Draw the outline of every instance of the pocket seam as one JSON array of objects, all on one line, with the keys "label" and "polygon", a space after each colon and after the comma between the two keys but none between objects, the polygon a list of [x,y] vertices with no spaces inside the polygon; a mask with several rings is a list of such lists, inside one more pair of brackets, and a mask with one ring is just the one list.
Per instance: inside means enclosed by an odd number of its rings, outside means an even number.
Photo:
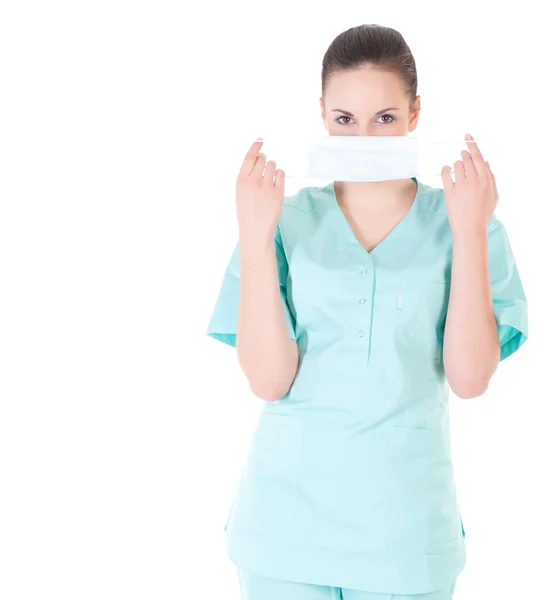
[{"label": "pocket seam", "polygon": [[414,427],[406,425],[397,424],[393,424],[393,428],[397,430],[399,429],[402,430],[419,431],[442,432],[442,428],[434,428],[418,427]]},{"label": "pocket seam", "polygon": [[423,279],[407,277],[402,279],[402,284],[407,283],[408,285],[412,284],[423,283],[423,284],[428,283],[436,285],[450,286],[450,281],[446,280],[439,280]]}]

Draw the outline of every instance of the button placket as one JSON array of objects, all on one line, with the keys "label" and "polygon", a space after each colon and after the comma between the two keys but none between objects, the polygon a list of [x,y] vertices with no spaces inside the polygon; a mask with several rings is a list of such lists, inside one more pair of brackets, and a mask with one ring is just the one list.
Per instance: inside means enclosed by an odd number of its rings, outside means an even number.
[{"label": "button placket", "polygon": [[[362,340],[366,335],[367,331],[361,328],[356,331],[356,335],[358,339]],[[365,296],[361,296],[358,300],[360,307],[367,308],[367,300]],[[362,267],[359,272],[362,277],[367,277],[369,273],[369,269]],[[365,310],[361,314],[365,316],[367,314]],[[367,284],[363,287],[367,289]]]}]

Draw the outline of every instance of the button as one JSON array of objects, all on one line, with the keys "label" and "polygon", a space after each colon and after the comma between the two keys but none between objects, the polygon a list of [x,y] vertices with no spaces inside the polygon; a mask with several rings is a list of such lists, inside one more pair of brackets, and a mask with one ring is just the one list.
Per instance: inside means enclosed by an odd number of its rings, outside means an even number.
[{"label": "button", "polygon": [[361,305],[365,304],[366,300],[365,298],[360,298],[359,302]]},{"label": "button", "polygon": [[365,276],[369,273],[368,272],[367,269],[362,269],[361,272],[362,275]]},{"label": "button", "polygon": [[358,330],[357,335],[357,336],[361,338],[362,336],[363,338],[364,332],[362,330]]}]

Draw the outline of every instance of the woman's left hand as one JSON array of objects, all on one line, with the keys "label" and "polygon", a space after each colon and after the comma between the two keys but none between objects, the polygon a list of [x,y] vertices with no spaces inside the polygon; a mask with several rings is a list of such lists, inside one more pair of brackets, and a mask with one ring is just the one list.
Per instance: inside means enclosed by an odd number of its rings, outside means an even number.
[{"label": "woman's left hand", "polygon": [[[485,229],[494,212],[498,199],[498,195],[495,178],[488,163],[484,159],[475,141],[467,142],[470,151],[465,150],[461,152],[462,158],[454,163],[454,168],[456,183],[453,182],[450,172],[450,167],[444,166],[441,172],[443,183],[446,206],[451,228],[455,235],[475,232]],[[466,140],[473,140],[473,136],[466,134]]]}]

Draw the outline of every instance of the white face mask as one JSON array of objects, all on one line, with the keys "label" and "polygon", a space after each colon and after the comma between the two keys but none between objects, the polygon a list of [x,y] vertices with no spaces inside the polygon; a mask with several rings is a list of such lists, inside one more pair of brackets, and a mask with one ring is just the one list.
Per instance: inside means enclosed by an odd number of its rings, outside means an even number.
[{"label": "white face mask", "polygon": [[[436,151],[433,159],[433,151],[437,149],[437,144],[463,144],[467,150],[466,141],[425,141],[417,137],[399,136],[327,136],[309,136],[307,148],[307,164],[300,168],[301,173],[289,174],[285,171],[287,177],[303,177],[326,180],[364,182],[391,180],[427,176],[440,176],[442,167],[450,161],[437,164]],[[422,162],[426,165],[422,169]]]}]

